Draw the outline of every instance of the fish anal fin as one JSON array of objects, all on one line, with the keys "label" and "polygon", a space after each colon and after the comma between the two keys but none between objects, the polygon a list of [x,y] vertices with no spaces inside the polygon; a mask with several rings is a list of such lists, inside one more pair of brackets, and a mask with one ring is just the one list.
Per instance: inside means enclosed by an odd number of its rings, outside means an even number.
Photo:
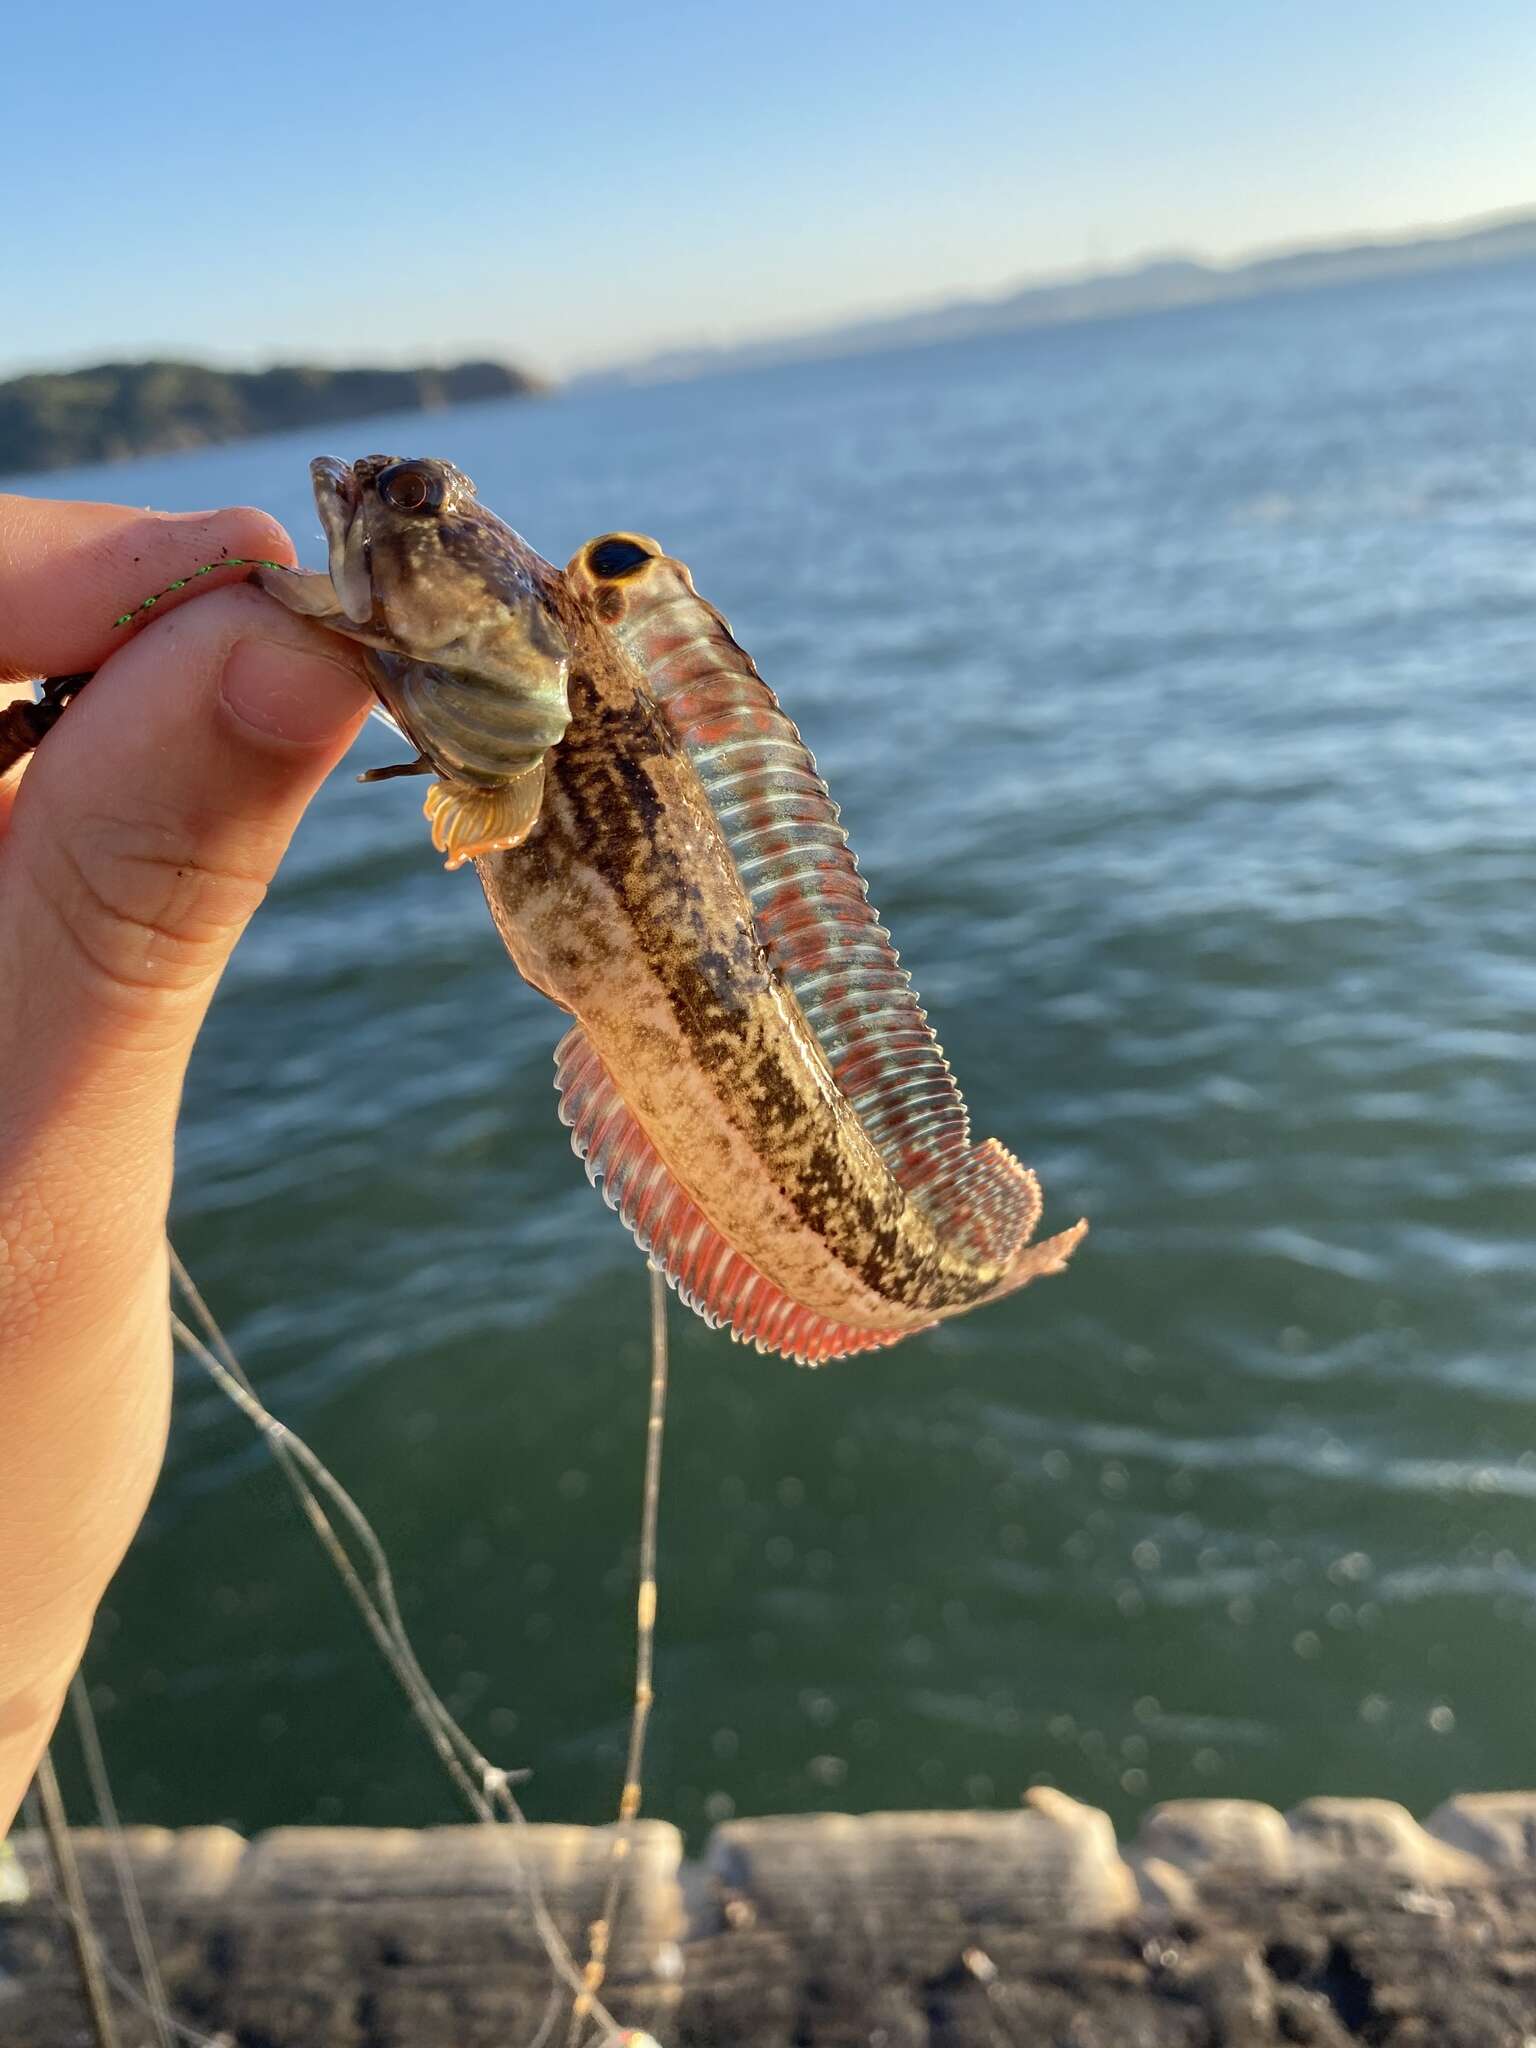
[{"label": "fish anal fin", "polygon": [[582,1026],[569,1030],[556,1051],[556,1085],[561,1097],[560,1113],[588,1175],[680,1298],[713,1327],[727,1327],[733,1339],[810,1365],[896,1343],[909,1330],[860,1328],[830,1319],[797,1302],[727,1241],[677,1180],[625,1102]]},{"label": "fish anal fin", "polygon": [[434,781],[427,793],[423,810],[431,826],[433,847],[446,855],[446,866],[452,871],[474,857],[518,847],[528,837],[539,817],[546,778],[542,759],[523,774],[489,789],[448,781]]}]

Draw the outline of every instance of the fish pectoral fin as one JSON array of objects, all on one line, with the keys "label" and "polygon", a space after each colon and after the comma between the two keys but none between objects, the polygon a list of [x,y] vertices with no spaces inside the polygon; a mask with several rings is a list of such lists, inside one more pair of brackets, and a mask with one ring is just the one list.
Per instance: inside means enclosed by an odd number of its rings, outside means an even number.
[{"label": "fish pectoral fin", "polygon": [[561,1119],[571,1130],[573,1148],[654,1267],[660,1269],[681,1299],[712,1327],[728,1327],[734,1340],[810,1365],[893,1344],[911,1331],[905,1328],[863,1328],[839,1322],[802,1305],[729,1243],[672,1173],[626,1101],[580,1024],[569,1029],[555,1052]]},{"label": "fish pectoral fin", "polygon": [[423,810],[432,828],[433,847],[447,856],[446,867],[453,871],[472,858],[522,845],[538,820],[544,792],[545,771],[542,759],[523,774],[490,789],[440,780],[433,783],[426,796]]}]

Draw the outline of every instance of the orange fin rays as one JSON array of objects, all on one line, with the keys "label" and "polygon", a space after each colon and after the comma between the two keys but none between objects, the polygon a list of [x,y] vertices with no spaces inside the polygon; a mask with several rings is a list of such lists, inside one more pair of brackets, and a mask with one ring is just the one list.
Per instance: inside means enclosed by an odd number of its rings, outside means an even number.
[{"label": "orange fin rays", "polygon": [[911,1331],[858,1328],[833,1321],[798,1304],[739,1252],[716,1229],[672,1173],[627,1105],[581,1025],[569,1030],[555,1053],[561,1120],[571,1129],[573,1150],[584,1160],[587,1174],[685,1303],[713,1327],[728,1326],[734,1339],[808,1365],[893,1344]]},{"label": "orange fin rays", "polygon": [[517,847],[528,837],[538,819],[544,796],[545,770],[542,759],[524,774],[491,789],[438,780],[429,787],[423,809],[432,829],[433,846],[447,856],[446,865],[452,871],[474,857]]}]

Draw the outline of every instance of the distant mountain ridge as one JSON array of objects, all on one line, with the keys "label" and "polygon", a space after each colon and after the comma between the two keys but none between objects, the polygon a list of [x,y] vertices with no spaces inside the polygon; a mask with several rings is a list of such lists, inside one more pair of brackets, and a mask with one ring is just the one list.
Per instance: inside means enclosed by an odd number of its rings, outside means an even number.
[{"label": "distant mountain ridge", "polygon": [[395,410],[432,409],[477,399],[532,394],[544,387],[532,375],[499,363],[479,360],[442,368],[332,368],[284,364],[252,373],[177,361],[108,363],[73,371],[25,375],[0,384],[0,474],[78,465],[221,442]]},{"label": "distant mountain ridge", "polygon": [[1348,283],[1393,275],[1513,261],[1536,254],[1535,209],[1402,237],[1354,240],[1286,249],[1227,264],[1174,252],[1097,273],[1027,283],[1002,296],[953,300],[934,307],[872,317],[823,329],[741,343],[671,348],[635,362],[598,370],[576,381],[587,384],[662,382],[750,367],[860,354],[1045,326]]}]

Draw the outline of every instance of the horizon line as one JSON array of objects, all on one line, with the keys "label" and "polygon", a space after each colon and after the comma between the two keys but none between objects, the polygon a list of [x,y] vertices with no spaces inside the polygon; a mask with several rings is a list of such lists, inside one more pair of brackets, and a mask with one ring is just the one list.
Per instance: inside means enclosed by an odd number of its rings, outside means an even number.
[{"label": "horizon line", "polygon": [[290,367],[441,370],[485,360],[540,378],[555,388],[662,361],[673,355],[744,349],[833,334],[839,330],[946,309],[986,305],[1029,290],[1073,285],[1129,275],[1162,262],[1192,263],[1219,275],[1286,258],[1459,239],[1526,222],[1536,225],[1536,200],[1528,203],[1440,221],[1420,220],[1400,228],[1377,232],[1343,229],[1323,237],[1256,243],[1223,255],[1173,241],[1149,245],[1118,260],[1012,274],[991,286],[967,292],[938,292],[846,310],[816,321],[763,328],[726,340],[692,332],[635,354],[610,357],[557,374],[468,343],[425,360],[421,356],[379,357],[366,361],[321,350],[307,355],[237,356],[216,350],[191,356],[169,347],[130,355],[20,364],[0,375],[0,387],[27,377],[76,374],[111,366],[162,362],[243,374]]}]

